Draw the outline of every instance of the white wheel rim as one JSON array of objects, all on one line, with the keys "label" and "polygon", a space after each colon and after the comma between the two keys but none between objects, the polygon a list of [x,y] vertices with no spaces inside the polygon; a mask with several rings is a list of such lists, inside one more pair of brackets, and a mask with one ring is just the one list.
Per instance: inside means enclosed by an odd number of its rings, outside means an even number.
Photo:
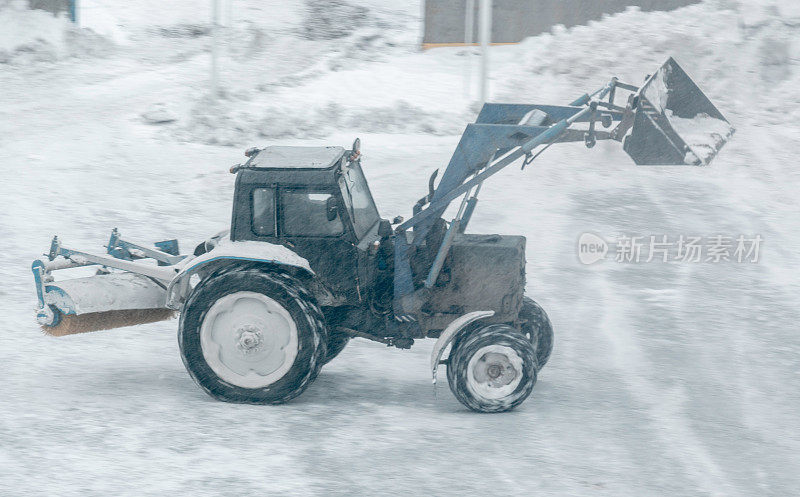
[{"label": "white wheel rim", "polygon": [[206,362],[216,375],[225,381],[242,388],[261,388],[271,385],[284,376],[294,363],[298,350],[298,335],[295,323],[288,311],[276,301],[260,293],[243,291],[224,296],[216,301],[207,312],[200,329],[201,347]]},{"label": "white wheel rim", "polygon": [[491,345],[480,348],[470,359],[467,368],[467,386],[474,395],[490,400],[499,400],[509,396],[516,390],[522,380],[523,372],[523,360],[511,347],[499,345]]}]

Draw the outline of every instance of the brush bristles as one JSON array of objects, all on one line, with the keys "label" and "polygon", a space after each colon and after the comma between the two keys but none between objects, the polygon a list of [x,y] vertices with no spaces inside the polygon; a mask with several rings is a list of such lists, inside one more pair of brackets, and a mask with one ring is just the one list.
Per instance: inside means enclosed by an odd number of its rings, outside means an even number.
[{"label": "brush bristles", "polygon": [[119,310],[84,314],[80,315],[62,315],[59,323],[55,326],[42,326],[43,331],[49,335],[57,337],[95,331],[104,330],[140,324],[156,322],[169,319],[175,316],[175,311],[170,309],[159,308],[155,309],[145,309]]}]

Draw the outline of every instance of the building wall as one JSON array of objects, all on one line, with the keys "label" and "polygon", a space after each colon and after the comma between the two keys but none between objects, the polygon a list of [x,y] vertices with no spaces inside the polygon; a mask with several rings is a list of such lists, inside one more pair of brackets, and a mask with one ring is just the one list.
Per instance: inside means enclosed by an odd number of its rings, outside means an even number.
[{"label": "building wall", "polygon": [[[587,23],[588,21],[600,19],[603,14],[610,14],[624,11],[627,6],[639,6],[643,11],[656,10],[670,10],[697,2],[700,0],[493,0],[492,25],[492,43],[512,43],[550,30],[553,25],[562,24],[568,27]],[[466,0],[425,0],[425,12],[423,44],[427,47],[443,44],[457,44],[464,43]],[[479,0],[475,0],[475,29],[472,40],[478,41],[478,9]]]},{"label": "building wall", "polygon": [[48,11],[54,14],[65,12],[69,15],[69,0],[28,0],[29,8],[32,9],[38,9]]}]

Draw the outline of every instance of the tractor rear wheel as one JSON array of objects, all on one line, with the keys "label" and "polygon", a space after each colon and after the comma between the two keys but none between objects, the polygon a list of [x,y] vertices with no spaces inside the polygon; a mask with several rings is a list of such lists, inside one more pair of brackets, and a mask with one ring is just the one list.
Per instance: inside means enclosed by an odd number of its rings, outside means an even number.
[{"label": "tractor rear wheel", "polygon": [[540,371],[548,361],[553,349],[554,337],[552,325],[547,314],[541,306],[529,297],[523,297],[523,302],[519,317],[523,321],[521,328],[524,333],[529,336],[536,349],[538,367]]},{"label": "tractor rear wheel", "polygon": [[448,382],[451,390],[457,399],[469,409],[480,412],[501,412],[511,410],[520,404],[530,395],[537,378],[536,354],[532,343],[526,335],[506,324],[494,324],[480,328],[461,337],[455,342],[449,356],[447,371]]},{"label": "tractor rear wheel", "polygon": [[326,318],[321,308],[316,305],[316,300],[313,296],[304,286],[296,284],[296,280],[289,275],[284,273],[272,273],[277,277],[297,290],[298,294],[304,299],[312,305],[309,306],[315,318],[327,331],[327,342],[326,353],[319,365],[320,367],[328,363],[341,353],[348,343],[351,337],[347,334],[336,330],[327,329],[326,322]]},{"label": "tractor rear wheel", "polygon": [[230,270],[210,277],[198,285],[184,305],[179,324],[179,343],[183,362],[195,382],[211,396],[223,401],[258,404],[277,404],[286,402],[300,395],[316,377],[326,354],[327,332],[317,304],[299,281],[286,275],[272,274],[256,268]]},{"label": "tractor rear wheel", "polygon": [[327,352],[324,360],[323,361],[323,365],[328,363],[341,353],[349,342],[351,336],[338,331],[330,331],[327,347]]}]

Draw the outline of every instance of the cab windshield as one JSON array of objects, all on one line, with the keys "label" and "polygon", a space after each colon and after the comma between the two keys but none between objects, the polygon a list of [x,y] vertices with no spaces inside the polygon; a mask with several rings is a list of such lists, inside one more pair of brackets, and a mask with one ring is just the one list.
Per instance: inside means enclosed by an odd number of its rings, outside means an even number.
[{"label": "cab windshield", "polygon": [[349,213],[353,220],[356,236],[360,241],[364,236],[380,219],[376,208],[362,171],[359,162],[351,162],[346,168],[341,180],[343,193],[344,202]]}]

